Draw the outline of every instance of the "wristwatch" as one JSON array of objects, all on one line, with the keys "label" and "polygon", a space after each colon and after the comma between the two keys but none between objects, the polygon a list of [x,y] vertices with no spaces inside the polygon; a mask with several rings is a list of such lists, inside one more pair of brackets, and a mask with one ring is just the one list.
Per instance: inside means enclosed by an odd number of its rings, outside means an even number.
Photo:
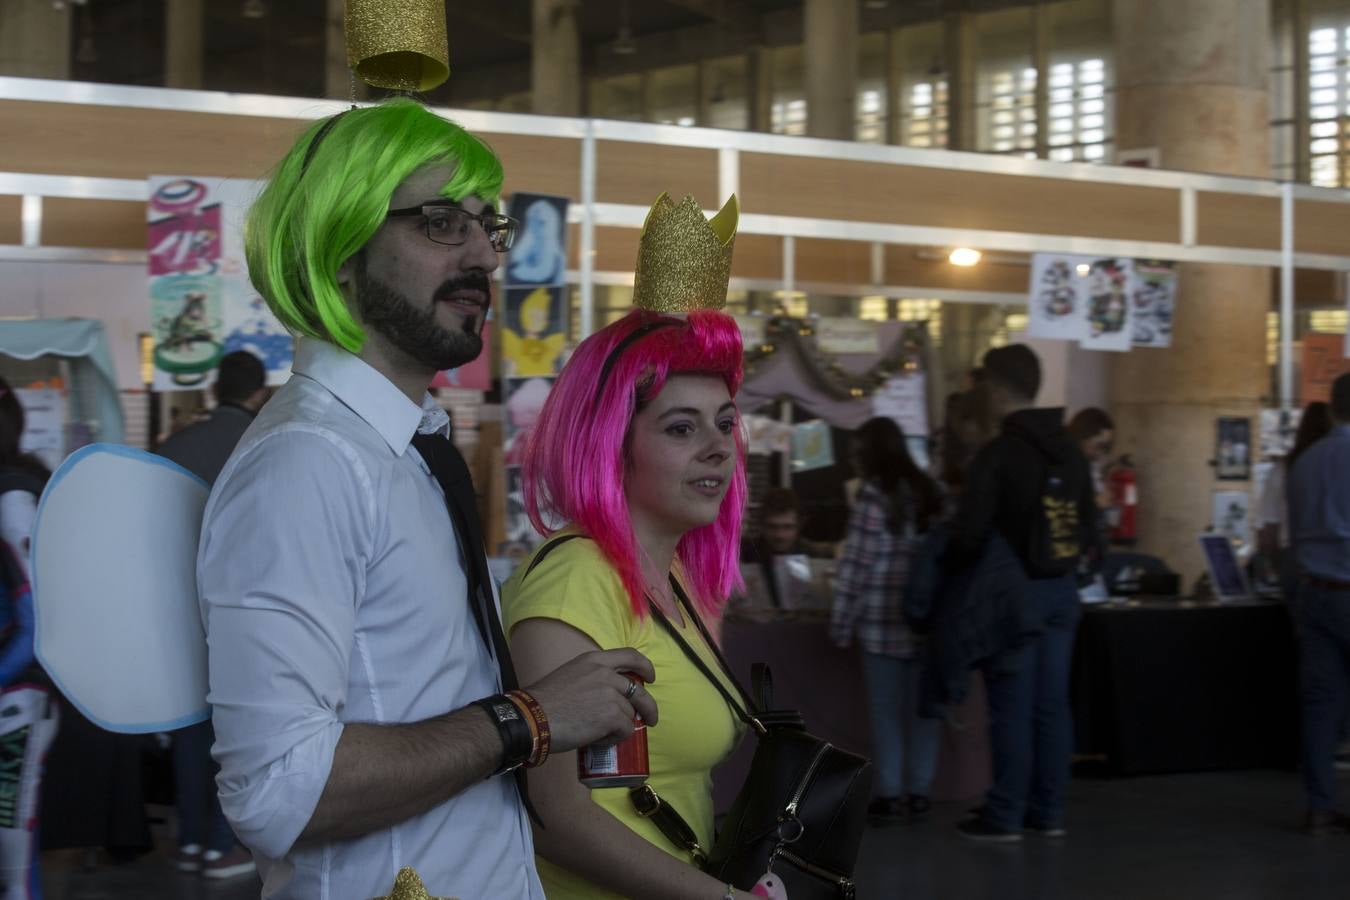
[{"label": "wristwatch", "polygon": [[494,695],[474,703],[486,712],[497,728],[503,744],[503,758],[498,768],[493,772],[494,776],[509,772],[525,764],[529,759],[533,750],[534,740],[530,729],[516,704],[504,695]]}]

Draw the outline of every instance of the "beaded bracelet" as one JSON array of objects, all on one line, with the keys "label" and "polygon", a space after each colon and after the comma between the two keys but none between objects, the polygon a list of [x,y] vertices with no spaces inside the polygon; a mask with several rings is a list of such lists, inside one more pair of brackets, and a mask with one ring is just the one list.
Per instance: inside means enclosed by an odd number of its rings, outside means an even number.
[{"label": "beaded bracelet", "polygon": [[551,732],[547,716],[540,704],[527,692],[520,690],[512,690],[507,694],[525,713],[537,738],[535,751],[525,765],[529,768],[536,768],[544,764],[550,754],[551,742]]}]

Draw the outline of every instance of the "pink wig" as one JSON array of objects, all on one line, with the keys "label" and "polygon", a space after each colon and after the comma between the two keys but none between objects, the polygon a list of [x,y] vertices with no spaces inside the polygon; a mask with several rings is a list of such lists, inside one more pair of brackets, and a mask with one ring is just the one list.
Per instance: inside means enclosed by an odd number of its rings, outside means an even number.
[{"label": "pink wig", "polygon": [[[742,380],[742,341],[734,319],[718,312],[695,311],[684,320],[636,310],[582,342],[559,376],[531,435],[522,466],[525,507],[535,528],[546,536],[566,522],[594,540],[620,575],[639,619],[648,613],[636,539],[624,494],[629,430],[636,411],[659,394],[670,375],[695,373],[721,376],[734,399]],[[741,586],[739,567],[739,533],[747,495],[744,441],[736,428],[737,459],[731,483],[715,522],[685,533],[677,547],[695,603],[704,612],[716,616],[732,590]]]}]

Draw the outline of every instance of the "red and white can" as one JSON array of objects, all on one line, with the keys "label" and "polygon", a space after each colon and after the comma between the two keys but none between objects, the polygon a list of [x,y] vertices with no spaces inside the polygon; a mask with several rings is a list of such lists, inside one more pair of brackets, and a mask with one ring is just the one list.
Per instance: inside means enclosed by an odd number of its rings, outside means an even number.
[{"label": "red and white can", "polygon": [[[648,780],[650,773],[647,738],[647,727],[640,715],[635,714],[633,731],[629,737],[615,745],[592,745],[577,749],[578,775],[580,782],[588,788],[632,787],[643,784]],[[631,673],[623,673],[640,684],[641,680]]]}]

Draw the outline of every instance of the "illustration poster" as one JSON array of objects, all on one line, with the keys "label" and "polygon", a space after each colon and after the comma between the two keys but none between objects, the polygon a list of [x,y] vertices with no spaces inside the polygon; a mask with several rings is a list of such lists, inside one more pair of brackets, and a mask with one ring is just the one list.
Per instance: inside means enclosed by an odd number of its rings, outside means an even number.
[{"label": "illustration poster", "polygon": [[506,264],[505,281],[508,286],[529,285],[562,285],[565,280],[567,264],[566,244],[568,199],[564,197],[526,193],[518,193],[511,196],[508,214],[519,222],[519,232]]},{"label": "illustration poster", "polygon": [[1027,335],[1031,337],[1064,340],[1084,340],[1088,337],[1086,282],[1092,270],[1093,257],[1059,254],[1034,254],[1032,262]]},{"label": "illustration poster", "polygon": [[202,389],[213,383],[215,368],[225,353],[246,349],[263,359],[270,384],[280,384],[288,378],[293,354],[293,339],[277,322],[248,280],[243,250],[243,221],[261,186],[259,182],[233,179],[207,179],[177,176],[153,176],[149,181],[147,242],[151,331],[154,336],[155,390]]},{"label": "illustration poster", "polygon": [[1213,495],[1212,519],[1214,531],[1239,544],[1246,544],[1250,542],[1250,495],[1244,491],[1216,491]]},{"label": "illustration poster", "polygon": [[1133,347],[1159,348],[1170,347],[1175,313],[1178,279],[1176,263],[1167,260],[1134,260],[1134,277],[1131,284],[1131,305],[1133,317]]},{"label": "illustration poster", "polygon": [[1236,417],[1219,417],[1216,422],[1216,452],[1215,465],[1217,478],[1221,480],[1246,481],[1251,478],[1251,424],[1249,419]]},{"label": "illustration poster", "polygon": [[442,371],[436,375],[431,384],[432,388],[450,388],[483,391],[491,390],[491,347],[493,324],[489,321],[484,323],[481,335],[483,348],[478,357],[456,369]]},{"label": "illustration poster", "polygon": [[907,439],[924,438],[928,433],[927,402],[924,373],[913,373],[888,379],[873,395],[873,416],[893,419]]},{"label": "illustration poster", "polygon": [[797,424],[793,431],[791,443],[791,467],[794,474],[832,466],[835,460],[830,426],[822,420],[812,420]]},{"label": "illustration poster", "polygon": [[568,301],[566,287],[508,287],[505,292],[504,313],[501,324],[502,374],[504,378],[533,377],[552,377],[560,368],[567,337]]},{"label": "illustration poster", "polygon": [[1088,275],[1083,281],[1084,312],[1086,317],[1086,334],[1080,343],[1084,349],[1123,352],[1130,351],[1133,334],[1130,288],[1133,261],[1125,258],[1098,258],[1090,261]]}]

